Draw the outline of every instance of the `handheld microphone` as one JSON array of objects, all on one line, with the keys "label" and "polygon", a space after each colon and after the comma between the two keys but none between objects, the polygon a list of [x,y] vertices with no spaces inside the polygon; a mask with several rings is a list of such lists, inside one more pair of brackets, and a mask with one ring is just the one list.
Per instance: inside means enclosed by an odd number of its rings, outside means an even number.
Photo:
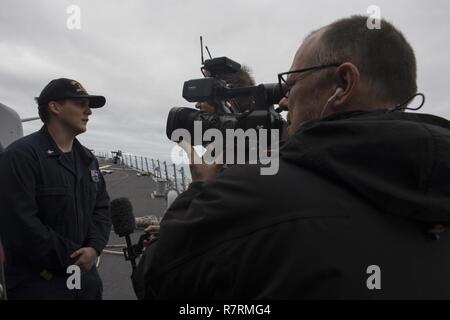
[{"label": "handheld microphone", "polygon": [[133,212],[133,208],[131,203],[128,198],[118,198],[111,201],[111,218],[113,226],[114,232],[120,237],[125,237],[127,245],[124,249],[125,259],[130,260],[133,270],[136,268],[136,263],[135,258],[136,258],[131,241],[130,236],[134,231],[135,227],[135,220]]},{"label": "handheld microphone", "polygon": [[114,232],[120,237],[128,236],[135,231],[135,220],[133,212],[133,208],[131,203],[128,198],[118,198],[111,201],[111,216]]},{"label": "handheld microphone", "polygon": [[130,260],[133,270],[136,268],[136,259],[142,254],[144,246],[144,240],[148,239],[151,234],[143,234],[136,245],[133,245],[131,241],[130,234],[134,233],[136,226],[135,218],[133,212],[133,208],[131,203],[128,198],[118,198],[111,201],[111,218],[113,226],[114,232],[120,237],[125,237],[127,246],[123,249],[125,260]]}]

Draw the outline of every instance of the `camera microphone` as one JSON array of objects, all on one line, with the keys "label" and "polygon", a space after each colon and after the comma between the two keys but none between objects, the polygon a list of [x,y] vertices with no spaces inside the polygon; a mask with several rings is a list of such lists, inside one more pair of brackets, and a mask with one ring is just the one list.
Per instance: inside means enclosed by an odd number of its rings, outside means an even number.
[{"label": "camera microphone", "polygon": [[111,215],[114,232],[120,237],[127,236],[134,232],[135,228],[135,220],[133,212],[133,208],[131,203],[128,198],[118,198],[111,201]]}]

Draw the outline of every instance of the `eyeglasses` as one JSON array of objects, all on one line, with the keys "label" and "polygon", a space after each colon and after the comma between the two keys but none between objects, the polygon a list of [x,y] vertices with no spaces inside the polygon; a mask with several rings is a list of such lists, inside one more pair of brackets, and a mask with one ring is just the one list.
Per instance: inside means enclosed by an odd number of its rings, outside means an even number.
[{"label": "eyeglasses", "polygon": [[295,84],[296,81],[295,81],[289,85],[287,79],[287,78],[290,74],[299,73],[304,73],[310,71],[315,71],[327,68],[333,67],[337,67],[341,65],[341,63],[331,63],[333,64],[328,64],[315,66],[307,68],[295,70],[290,71],[278,74],[278,84],[281,91],[281,92],[285,92],[284,97],[287,98],[289,97],[289,93],[291,89]]}]

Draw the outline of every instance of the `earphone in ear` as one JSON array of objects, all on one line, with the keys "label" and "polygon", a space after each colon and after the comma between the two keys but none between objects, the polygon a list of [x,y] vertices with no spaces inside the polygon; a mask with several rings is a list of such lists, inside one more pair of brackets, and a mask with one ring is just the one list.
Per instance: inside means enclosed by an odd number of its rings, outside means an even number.
[{"label": "earphone in ear", "polygon": [[323,116],[330,102],[331,102],[337,98],[344,90],[342,88],[338,87],[335,92],[327,101],[324,107],[323,108],[321,113],[319,119],[322,119]]},{"label": "earphone in ear", "polygon": [[335,92],[327,101],[327,103],[331,102],[332,101],[338,97],[343,91],[343,89],[339,87],[338,87]]}]

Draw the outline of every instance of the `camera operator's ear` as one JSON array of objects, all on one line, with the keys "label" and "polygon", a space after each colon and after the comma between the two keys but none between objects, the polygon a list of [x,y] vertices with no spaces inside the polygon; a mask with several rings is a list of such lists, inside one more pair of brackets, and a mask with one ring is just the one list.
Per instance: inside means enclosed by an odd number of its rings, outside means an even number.
[{"label": "camera operator's ear", "polygon": [[353,63],[347,62],[339,66],[336,71],[336,80],[338,84],[338,88],[342,88],[336,96],[331,103],[331,107],[337,111],[338,111],[348,105],[354,96],[358,87],[360,80],[360,74],[358,69]]}]

